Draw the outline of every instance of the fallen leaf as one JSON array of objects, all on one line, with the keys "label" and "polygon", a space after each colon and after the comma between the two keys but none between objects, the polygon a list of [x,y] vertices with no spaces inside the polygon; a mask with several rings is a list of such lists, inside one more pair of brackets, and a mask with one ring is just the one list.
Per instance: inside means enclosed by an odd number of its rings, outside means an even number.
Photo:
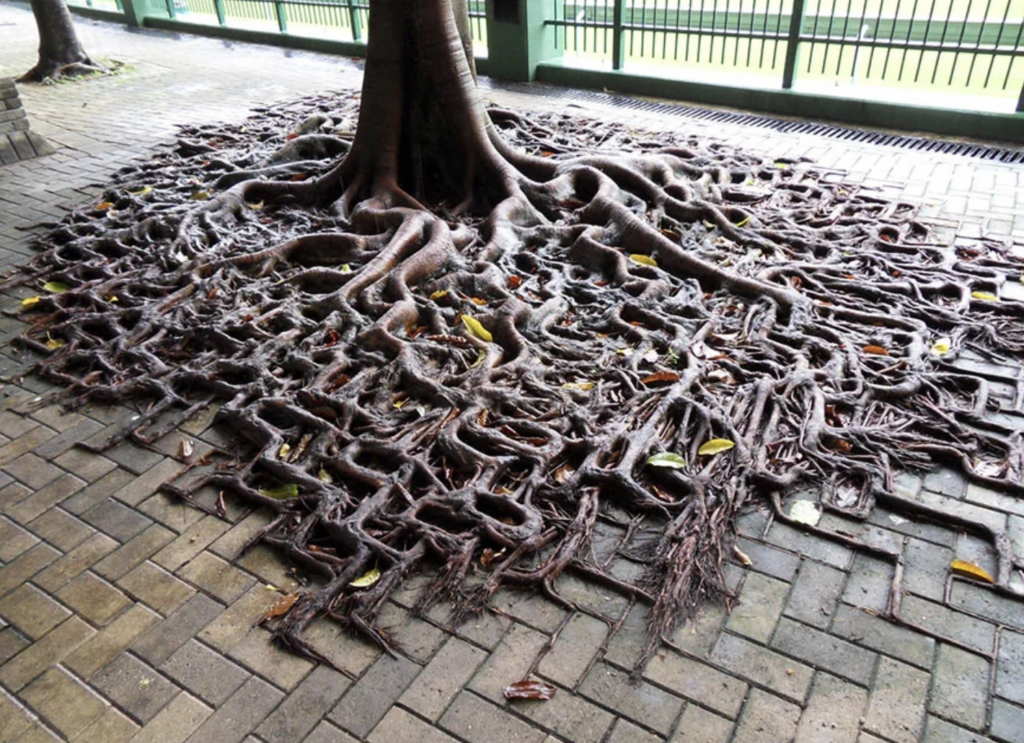
[{"label": "fallen leaf", "polygon": [[254,203],[249,203],[247,204],[251,210],[257,211],[262,210],[264,206],[264,202],[262,200]]},{"label": "fallen leaf", "polygon": [[651,384],[665,382],[674,382],[680,380],[680,375],[674,372],[663,371],[650,375],[642,380],[642,384]]},{"label": "fallen leaf", "polygon": [[479,297],[471,297],[471,301],[478,306],[483,306],[487,304],[487,300]]},{"label": "fallen leaf", "polygon": [[280,499],[298,497],[299,493],[299,489],[297,484],[292,483],[271,488],[262,488],[258,490],[259,494],[276,499]]},{"label": "fallen leaf", "polygon": [[992,584],[996,582],[990,574],[978,565],[962,560],[957,559],[952,561],[951,565],[951,569],[953,573],[960,576]]},{"label": "fallen leaf", "polygon": [[790,517],[793,521],[811,526],[816,526],[820,520],[822,513],[820,506],[815,502],[807,500],[797,500],[792,505],[790,511]]},{"label": "fallen leaf", "polygon": [[152,187],[146,186],[141,189],[136,191],[129,191],[128,193],[129,195],[138,196],[146,194],[152,191]]},{"label": "fallen leaf", "polygon": [[748,555],[745,554],[738,546],[734,545],[733,550],[736,557],[744,566],[749,567],[753,567],[753,562]]},{"label": "fallen leaf", "polygon": [[436,300],[441,298],[445,296],[449,293],[448,290],[437,290],[430,294],[429,297],[430,300]]},{"label": "fallen leaf", "polygon": [[35,305],[41,301],[41,297],[37,295],[22,300],[21,305],[25,308],[31,307]]},{"label": "fallen leaf", "polygon": [[657,267],[658,265],[655,259],[650,256],[642,254],[633,254],[629,256],[632,261],[638,264],[653,267]]},{"label": "fallen leaf", "polygon": [[61,282],[55,281],[45,282],[43,286],[44,290],[51,293],[62,293],[69,290],[70,286]]},{"label": "fallen leaf", "polygon": [[732,440],[716,438],[705,442],[698,450],[698,455],[714,455],[734,448],[735,444]]},{"label": "fallen leaf", "polygon": [[562,384],[562,389],[570,389],[582,391],[589,391],[595,387],[596,383],[592,382],[588,382],[569,382]]},{"label": "fallen leaf", "polygon": [[997,301],[999,300],[998,296],[994,294],[989,292],[979,291],[975,291],[971,293],[972,298],[985,301]]},{"label": "fallen leaf", "polygon": [[478,350],[478,355],[475,361],[471,364],[469,368],[473,369],[479,366],[485,360],[486,356],[486,352],[482,350]]},{"label": "fallen leaf", "polygon": [[506,552],[505,547],[496,552],[490,548],[485,548],[482,552],[480,560],[481,564],[485,567],[489,567],[494,561],[501,558]]},{"label": "fallen leaf", "polygon": [[669,452],[664,452],[649,456],[645,463],[650,466],[677,469],[681,469],[685,467],[685,460],[677,454]]},{"label": "fallen leaf", "polygon": [[513,275],[508,278],[508,287],[511,289],[516,289],[522,284],[523,280],[520,276]]},{"label": "fallen leaf", "polygon": [[104,201],[97,204],[94,208],[100,211],[105,211],[111,209],[114,205],[114,203],[109,201]]},{"label": "fallen leaf", "polygon": [[510,685],[505,688],[503,693],[506,698],[512,700],[522,700],[545,701],[550,700],[554,695],[556,691],[555,687],[551,685],[540,681],[532,680],[523,680]]},{"label": "fallen leaf", "polygon": [[347,262],[340,267],[340,272],[343,274],[347,274],[353,272],[351,267]]},{"label": "fallen leaf", "polygon": [[870,345],[863,347],[863,351],[868,354],[878,355],[885,356],[890,356],[889,351],[883,347],[875,345]]},{"label": "fallen leaf", "polygon": [[940,338],[931,346],[931,353],[934,355],[939,356],[947,354],[951,349],[951,340],[948,338]]},{"label": "fallen leaf", "polygon": [[378,567],[374,567],[349,584],[352,587],[359,588],[363,588],[372,586],[380,579],[381,575],[380,571]]},{"label": "fallen leaf", "polygon": [[468,315],[462,315],[462,321],[466,328],[472,335],[485,342],[493,342],[493,336],[478,320]]},{"label": "fallen leaf", "polygon": [[51,337],[48,332],[47,336],[47,340],[45,343],[46,348],[50,350],[56,350],[66,345],[65,341],[61,339],[55,339]]},{"label": "fallen leaf", "polygon": [[180,458],[187,459],[193,455],[194,451],[194,446],[191,440],[186,438],[184,438],[180,441],[178,453]]},{"label": "fallen leaf", "polygon": [[257,624],[262,624],[268,621],[284,616],[293,606],[301,594],[298,590],[295,592],[282,596],[275,601],[260,617]]},{"label": "fallen leaf", "polygon": [[278,453],[278,458],[282,460],[286,460],[287,456],[291,451],[291,446],[287,443],[283,443],[280,447]]},{"label": "fallen leaf", "polygon": [[325,468],[321,467],[318,473],[317,478],[322,482],[329,484],[333,483],[333,478],[329,472]]},{"label": "fallen leaf", "polygon": [[750,220],[750,216],[748,216],[743,219],[735,224],[736,227],[742,227],[746,225]]},{"label": "fallen leaf", "polygon": [[563,465],[555,470],[553,477],[556,483],[563,484],[568,481],[575,471],[573,468],[568,465]]},{"label": "fallen leaf", "polygon": [[210,192],[206,190],[202,190],[193,193],[190,197],[191,200],[201,201],[210,198]]}]

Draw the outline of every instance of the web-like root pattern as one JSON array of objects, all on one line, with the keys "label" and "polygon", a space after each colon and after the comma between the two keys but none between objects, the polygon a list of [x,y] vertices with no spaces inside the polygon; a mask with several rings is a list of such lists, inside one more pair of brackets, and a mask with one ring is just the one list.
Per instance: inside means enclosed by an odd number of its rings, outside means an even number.
[{"label": "web-like root pattern", "polygon": [[[101,202],[70,216],[49,234],[23,281],[66,284],[31,307],[24,344],[48,355],[38,372],[68,386],[67,401],[148,399],[150,405],[124,436],[145,443],[162,436],[205,405],[219,404],[218,419],[248,442],[226,466],[193,470],[194,480],[167,486],[182,498],[211,483],[277,515],[256,540],[273,545],[318,578],[281,620],[275,633],[288,646],[315,657],[302,632],[315,617],[331,616],[389,648],[394,640],[374,623],[382,603],[410,573],[428,568],[435,577],[419,608],[449,603],[457,620],[482,609],[501,585],[534,587],[559,602],[558,576],[570,569],[652,606],[646,660],[677,622],[708,600],[730,601],[722,575],[735,517],[752,499],[772,503],[783,520],[782,497],[796,487],[814,490],[825,509],[865,519],[877,503],[929,519],[948,515],[895,496],[892,478],[901,471],[951,463],[986,486],[1021,494],[1021,435],[992,421],[986,380],[957,372],[951,363],[964,350],[1021,357],[1024,305],[990,299],[1022,270],[1004,244],[935,241],[909,204],[882,200],[806,162],[768,162],[718,144],[662,134],[655,142],[602,124],[555,116],[542,123],[494,110],[496,162],[487,163],[503,186],[482,218],[477,203],[422,205],[396,188],[365,194],[360,173],[335,162],[349,147],[356,103],[324,97],[261,113],[242,128],[208,127],[185,131],[177,148],[123,173]],[[628,557],[644,566],[639,581],[616,576],[592,560],[591,537],[611,508],[648,515],[663,525],[662,537]],[[1022,565],[1005,534],[963,522],[990,539],[998,555],[997,590],[1011,592],[1011,572]],[[713,438],[734,443],[727,452],[702,456],[700,447]],[[658,453],[677,454],[676,468],[648,463]]]}]

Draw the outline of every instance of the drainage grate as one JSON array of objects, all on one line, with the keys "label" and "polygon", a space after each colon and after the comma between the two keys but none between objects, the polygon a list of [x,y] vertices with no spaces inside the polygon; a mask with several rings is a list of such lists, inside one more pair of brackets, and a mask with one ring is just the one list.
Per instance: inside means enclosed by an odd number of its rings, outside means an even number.
[{"label": "drainage grate", "polygon": [[1024,163],[1024,150],[891,133],[880,131],[857,129],[832,125],[696,107],[681,104],[642,100],[623,95],[565,88],[537,83],[511,83],[482,78],[479,85],[483,88],[535,95],[550,98],[589,101],[623,109],[655,112],[707,122],[735,124],[774,130],[785,133],[809,134],[829,138],[928,152],[934,152],[971,158],[1009,163]]}]

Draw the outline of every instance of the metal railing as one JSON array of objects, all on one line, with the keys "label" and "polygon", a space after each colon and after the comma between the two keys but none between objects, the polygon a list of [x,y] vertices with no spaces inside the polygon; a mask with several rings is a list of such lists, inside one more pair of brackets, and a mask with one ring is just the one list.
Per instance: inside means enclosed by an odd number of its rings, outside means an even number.
[{"label": "metal railing", "polygon": [[548,21],[566,63],[678,77],[700,72],[700,80],[760,87],[815,89],[841,88],[845,94],[872,87],[877,95],[924,96],[939,91],[977,98],[975,107],[985,108],[984,98],[1020,103],[1024,83],[1024,0],[554,0]]}]

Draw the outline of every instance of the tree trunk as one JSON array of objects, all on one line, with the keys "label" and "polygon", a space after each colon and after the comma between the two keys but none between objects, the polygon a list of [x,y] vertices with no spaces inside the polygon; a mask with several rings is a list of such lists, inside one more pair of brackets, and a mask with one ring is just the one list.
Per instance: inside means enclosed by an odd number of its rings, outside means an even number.
[{"label": "tree trunk", "polygon": [[77,37],[70,13],[64,0],[31,0],[31,8],[36,21],[40,39],[38,63],[20,78],[18,82],[40,82],[48,78],[55,79],[65,75],[98,69],[83,49]]}]

